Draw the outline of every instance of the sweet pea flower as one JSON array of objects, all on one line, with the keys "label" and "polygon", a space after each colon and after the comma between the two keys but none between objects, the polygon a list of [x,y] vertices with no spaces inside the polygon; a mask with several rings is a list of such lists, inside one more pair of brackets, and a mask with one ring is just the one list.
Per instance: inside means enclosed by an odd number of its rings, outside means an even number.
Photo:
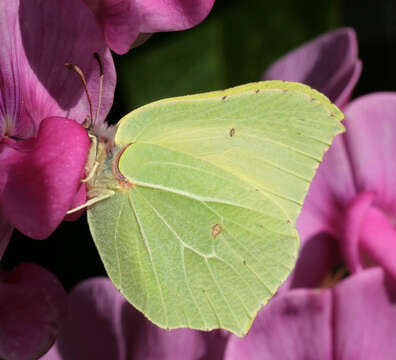
[{"label": "sweet pea flower", "polygon": [[102,360],[160,360],[222,359],[226,338],[222,333],[216,332],[207,333],[187,329],[165,330],[161,329],[149,321],[138,311],[131,306],[107,278],[95,278],[84,281],[74,288],[69,296],[69,309],[68,316],[61,329],[58,339],[53,347],[41,360],[84,360],[89,359]]},{"label": "sweet pea flower", "polygon": [[30,360],[37,359],[48,351],[56,339],[60,326],[66,315],[67,305],[67,296],[61,284],[51,273],[37,265],[28,263],[24,263],[16,267],[10,272],[0,270],[0,358],[10,360]]},{"label": "sweet pea flower", "polygon": [[301,82],[306,84],[321,92],[327,96],[340,107],[344,106],[350,98],[353,89],[358,81],[362,67],[361,62],[358,58],[358,49],[356,35],[355,31],[351,28],[341,28],[322,35],[287,54],[270,66],[263,76],[262,80],[280,80]]},{"label": "sweet pea flower", "polygon": [[115,71],[110,51],[106,45],[100,28],[90,9],[80,0],[14,0],[0,2],[0,217],[0,260],[14,227],[26,235],[35,239],[45,239],[59,224],[72,204],[76,193],[80,190],[80,202],[85,193],[80,186],[90,142],[85,128],[80,125],[91,112],[84,89],[78,76],[65,67],[65,62],[77,65],[84,73],[92,103],[93,112],[97,112],[99,100],[99,66],[92,54],[98,53],[103,63],[104,79],[101,106],[96,117],[96,123],[102,122],[111,107],[115,85]]},{"label": "sweet pea flower", "polygon": [[316,173],[305,201],[297,225],[303,244],[301,255],[290,281],[292,287],[307,286],[317,286],[338,262],[343,261],[351,272],[357,272],[373,264],[379,265],[396,280],[396,189],[394,185],[396,174],[396,166],[393,158],[396,148],[396,93],[373,93],[359,98],[349,103],[345,110],[346,119],[344,124],[347,130],[344,134],[337,136]]},{"label": "sweet pea flower", "polygon": [[[356,271],[373,262],[386,266],[388,271],[396,275],[390,250],[392,234],[392,214],[395,214],[392,196],[388,184],[392,176],[392,167],[387,158],[393,151],[392,142],[389,137],[392,130],[392,94],[376,94],[356,100],[348,105],[348,101],[361,72],[361,63],[357,56],[357,44],[355,31],[349,28],[343,28],[323,35],[290,53],[271,66],[264,76],[265,79],[279,79],[304,82],[322,92],[338,105],[345,110],[346,120],[344,121],[347,131],[336,138],[318,169],[304,203],[297,225],[302,244],[296,268],[288,280],[281,288],[280,292],[291,287],[316,287],[321,285],[331,270],[343,261],[348,265],[349,271]],[[373,209],[380,212],[364,219],[365,209],[372,205]],[[375,232],[375,228],[380,225],[382,232]]]},{"label": "sweet pea flower", "polygon": [[349,277],[333,288],[319,290],[295,289],[274,298],[270,302],[259,314],[247,336],[243,340],[232,335],[227,345],[224,360],[264,360],[280,359],[305,360],[309,359],[332,360],[370,359],[391,360],[395,358],[396,350],[396,296],[395,283],[389,282],[381,268],[373,268]]},{"label": "sweet pea flower", "polygon": [[118,54],[123,54],[129,51],[132,46],[136,47],[147,39],[151,33],[159,32],[183,30],[193,27],[205,19],[214,4],[214,0],[84,0],[92,10],[97,17],[101,26],[104,36],[109,47]]}]

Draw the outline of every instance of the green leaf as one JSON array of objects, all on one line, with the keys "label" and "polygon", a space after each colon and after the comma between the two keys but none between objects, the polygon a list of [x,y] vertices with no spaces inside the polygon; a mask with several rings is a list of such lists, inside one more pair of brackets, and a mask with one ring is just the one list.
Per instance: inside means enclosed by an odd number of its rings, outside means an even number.
[{"label": "green leaf", "polygon": [[131,112],[119,122],[115,138],[115,150],[102,164],[95,179],[90,185],[93,191],[113,190],[115,194],[91,207],[88,212],[89,225],[96,244],[110,278],[130,302],[156,324],[164,328],[188,327],[205,330],[224,328],[240,336],[246,334],[257,313],[287,277],[295,263],[299,246],[295,224],[314,172],[335,135],[343,131],[341,122],[343,115],[326,97],[302,84],[272,81],[249,84],[222,91],[158,101]]}]

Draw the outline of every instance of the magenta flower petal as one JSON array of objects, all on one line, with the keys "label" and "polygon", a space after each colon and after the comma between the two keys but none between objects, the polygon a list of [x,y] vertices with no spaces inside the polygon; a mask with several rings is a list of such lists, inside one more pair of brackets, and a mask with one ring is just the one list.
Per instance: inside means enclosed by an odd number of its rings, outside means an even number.
[{"label": "magenta flower petal", "polygon": [[46,356],[45,360],[75,360],[92,358],[98,360],[104,359],[128,360],[177,360],[202,359],[208,349],[213,352],[207,358],[212,360],[221,359],[226,337],[216,331],[209,334],[187,329],[169,330],[162,330],[150,322],[139,312],[133,308],[107,278],[98,278],[84,281],[71,292],[69,299],[69,316],[63,327],[55,345]]},{"label": "magenta flower petal", "polygon": [[212,8],[215,0],[135,0],[140,16],[141,20],[139,31],[145,33],[151,33],[156,32],[182,30],[190,28],[201,22],[208,14]]},{"label": "magenta flower petal", "polygon": [[370,207],[363,222],[360,231],[360,238],[359,247],[363,255],[363,260],[367,258],[383,268],[393,279],[396,279],[396,261],[395,257],[396,251],[396,229],[393,222],[390,221],[388,215],[376,207]]},{"label": "magenta flower petal", "polygon": [[390,214],[396,214],[396,189],[393,184],[396,173],[396,165],[393,160],[393,155],[396,151],[396,143],[392,141],[391,134],[396,133],[396,93],[377,93],[362,97],[350,103],[346,109],[346,123],[347,133],[337,136],[329,150],[326,154],[315,176],[304,204],[302,213],[298,221],[298,228],[302,237],[308,237],[320,231],[327,231],[338,235],[340,230],[335,230],[339,225],[338,215],[359,192],[374,191],[376,194],[375,204],[381,207]]},{"label": "magenta flower petal", "polygon": [[[90,113],[87,99],[80,78],[65,67],[66,62],[78,65],[85,75],[93,105],[93,112],[97,111],[99,96],[99,67],[93,56],[94,51],[100,55],[103,63],[104,79],[102,100],[97,122],[104,120],[112,104],[116,76],[111,54],[104,41],[99,25],[89,9],[81,0],[59,1],[44,0],[40,1],[16,0],[0,2],[0,136],[11,136],[26,139],[36,135],[41,120],[50,116],[60,116],[72,118],[81,124]],[[37,41],[37,34],[40,34],[40,41]]]},{"label": "magenta flower petal", "polygon": [[225,354],[225,360],[261,360],[284,359],[302,360],[311,359],[329,360],[333,359],[332,353],[331,318],[331,294],[329,290],[315,291],[299,289],[288,292],[286,295],[273,298],[269,304],[260,312],[247,336],[241,339],[231,335]]},{"label": "magenta flower petal", "polygon": [[336,237],[341,233],[338,230],[340,223],[339,215],[345,205],[355,196],[357,191],[355,185],[352,166],[346,149],[345,138],[343,133],[335,138],[331,146],[325,155],[312,182],[308,193],[304,202],[302,210],[297,222],[297,228],[303,242],[310,237],[322,232],[328,233]]},{"label": "magenta flower petal", "polygon": [[355,85],[361,73],[361,63],[358,58],[357,49],[357,43],[355,31],[350,28],[342,28],[323,35],[305,44],[284,56],[272,65],[263,76],[263,80],[282,80],[302,82],[307,84],[318,90],[326,95],[334,102],[340,106],[345,105],[350,96]]},{"label": "magenta flower petal", "polygon": [[[103,122],[112,104],[116,77],[112,58],[97,20],[85,3],[80,0],[57,1],[47,0],[34,1],[26,0],[0,2],[0,159],[2,165],[0,172],[0,205],[2,213],[9,222],[27,235],[36,238],[42,238],[48,235],[66,214],[66,204],[71,205],[70,199],[75,196],[77,179],[82,176],[81,163],[87,148],[87,137],[80,135],[71,140],[76,128],[69,134],[65,133],[62,138],[59,131],[55,131],[56,141],[50,140],[51,135],[48,131],[48,147],[43,135],[38,135],[41,122],[48,117],[56,118],[63,117],[82,123],[91,112],[87,96],[81,81],[77,74],[66,68],[65,63],[76,64],[85,75],[89,95],[92,101],[92,115],[98,125]],[[104,76],[103,90],[100,98],[100,66],[93,56],[94,52],[100,55]],[[58,161],[65,161],[77,155],[76,160],[69,163],[57,163],[54,154],[58,151],[59,155]],[[59,174],[56,179],[70,177],[58,185],[48,176]],[[40,167],[39,182],[34,176],[35,166]],[[24,165],[29,172],[26,177],[22,175]],[[58,140],[61,140],[61,151],[56,150]],[[31,148],[37,136],[38,148]],[[77,172],[65,175],[65,170]],[[63,192],[58,191],[65,184]],[[65,147],[66,143],[73,149]],[[69,152],[70,156],[64,155]]]},{"label": "magenta flower petal", "polygon": [[[95,52],[99,54],[103,63],[104,77],[103,91],[99,116],[97,122],[104,120],[112,104],[116,78],[114,66],[110,52],[105,43],[100,27],[88,7],[80,0],[55,1],[49,0],[32,1],[28,0],[5,2],[1,7],[11,7],[10,3],[20,4],[18,18],[20,25],[20,41],[23,45],[24,55],[12,60],[19,62],[20,80],[18,85],[21,89],[24,102],[25,115],[37,123],[48,116],[60,116],[70,118],[80,123],[90,114],[88,103],[80,80],[77,75],[65,67],[64,63],[71,63],[80,67],[86,78],[93,107],[93,114],[97,110],[99,98],[99,66],[93,56]],[[40,34],[40,42],[37,41],[37,34]]]},{"label": "magenta flower petal", "polygon": [[[71,204],[70,206],[70,210],[82,205],[86,203],[87,199],[87,194],[86,187],[85,183],[81,183],[77,192],[73,199]],[[85,211],[85,209],[81,209],[81,210],[72,213],[65,216],[64,220],[67,221],[74,221],[78,219]]]},{"label": "magenta flower petal", "polygon": [[25,123],[20,122],[15,123],[14,119],[20,118],[20,114],[21,92],[19,84],[19,73],[18,64],[16,60],[22,57],[23,49],[21,45],[21,41],[18,35],[19,31],[18,18],[18,1],[4,2],[0,3],[0,94],[0,136],[8,135],[12,132],[18,134],[24,133],[31,134],[34,130],[29,122]]},{"label": "magenta flower petal", "polygon": [[112,50],[119,54],[123,54],[129,51],[133,43],[135,42],[139,35],[139,29],[140,17],[134,1],[132,0],[84,0],[98,18],[105,38],[105,40]]},{"label": "magenta flower petal", "polygon": [[383,271],[379,268],[373,268],[360,273],[347,279],[334,288],[333,292],[334,306],[334,349],[336,360],[369,359],[394,360],[396,352],[396,298],[395,283],[389,283]]},{"label": "magenta flower petal", "polygon": [[149,321],[139,312],[130,305],[125,303],[124,308],[123,331],[128,339],[126,343],[126,352],[131,360],[154,360],[158,359],[169,360],[190,360],[201,359],[205,354],[206,347],[205,340],[201,333],[197,331],[186,329],[165,330],[160,328]]},{"label": "magenta flower petal", "polygon": [[47,118],[41,122],[39,133],[30,150],[25,152],[16,152],[14,162],[7,168],[8,178],[0,198],[0,208],[7,221],[26,235],[36,239],[45,239],[59,225],[72,203],[74,197],[80,185],[80,181],[84,174],[84,168],[90,144],[86,129],[72,120],[61,118]]},{"label": "magenta flower petal", "polygon": [[[394,229],[394,220],[396,216],[396,190],[393,185],[396,174],[396,166],[393,160],[393,155],[396,150],[396,144],[392,138],[392,134],[396,133],[396,93],[377,93],[362,97],[352,102],[346,109],[347,122],[346,120],[347,133],[343,135],[347,145],[346,149],[349,157],[356,190],[359,195],[348,205],[344,221],[343,248],[348,247],[348,251],[344,252],[344,256],[351,271],[356,271],[364,265],[362,257],[358,258],[358,254],[363,247],[367,256],[380,265],[385,267],[390,274],[396,278],[395,268],[396,256],[394,249],[396,242],[396,233]],[[361,201],[367,192],[371,192],[371,199]],[[379,210],[383,214],[378,214]]]},{"label": "magenta flower petal", "polygon": [[7,221],[4,216],[0,213],[0,262],[6,249],[8,245],[10,239],[13,232],[13,228]]},{"label": "magenta flower petal", "polygon": [[56,346],[53,346],[44,356],[39,359],[42,360],[62,360],[62,355],[59,354],[58,349]]},{"label": "magenta flower petal", "polygon": [[[396,212],[396,190],[393,184],[396,176],[396,166],[393,160],[393,155],[396,151],[396,144],[391,137],[396,131],[396,93],[374,93],[353,101],[345,108],[346,118],[345,124],[347,132],[337,137],[333,143],[316,173],[305,201],[297,225],[303,244],[311,238],[321,233],[326,233],[338,239],[344,260],[350,271],[355,272],[373,264],[378,264],[396,279],[396,232],[395,224]],[[315,268],[323,265],[319,260],[327,255],[317,253],[316,257],[318,261],[311,265]]]},{"label": "magenta flower petal", "polygon": [[213,6],[214,0],[103,0],[84,0],[96,15],[101,25],[106,41],[113,51],[119,54],[123,54],[127,52],[137,40],[141,43],[142,37],[141,32],[144,38],[148,37],[147,33],[182,30],[190,28],[201,22],[208,14]]},{"label": "magenta flower petal", "polygon": [[61,284],[51,273],[37,265],[25,263],[18,266],[11,272],[0,271],[0,358],[10,360],[27,360],[36,359],[47,351],[55,341],[61,322],[65,317],[67,306],[67,299],[66,294]]},{"label": "magenta flower petal", "polygon": [[149,33],[140,33],[138,37],[133,44],[132,47],[133,48],[137,47],[143,44],[148,40],[150,39],[153,34]]},{"label": "magenta flower petal", "polygon": [[292,273],[284,284],[280,288],[276,294],[282,294],[292,288],[316,288],[326,284],[323,283],[330,270],[336,267],[341,261],[339,245],[338,241],[331,236],[325,233],[318,233],[318,234],[307,239],[303,244],[298,257],[296,265]]},{"label": "magenta flower petal", "polygon": [[352,200],[346,207],[344,215],[343,237],[341,240],[341,249],[343,252],[345,260],[349,269],[354,272],[362,269],[359,250],[359,241],[361,233],[361,229],[366,220],[366,216],[375,197],[375,193],[371,191],[361,193]]},{"label": "magenta flower petal", "polygon": [[121,294],[117,291],[109,280],[104,278],[97,278],[99,279],[90,280],[83,282],[74,289],[69,296],[69,308],[68,317],[63,326],[55,347],[50,351],[49,356],[52,352],[56,352],[64,359],[71,359],[75,360],[86,359],[93,359],[97,360],[106,359],[126,359],[124,352],[125,350],[125,339],[122,334],[122,311],[125,301]]},{"label": "magenta flower petal", "polygon": [[338,105],[342,109],[346,106],[350,99],[354,89],[359,79],[362,72],[362,63],[359,58],[355,63],[355,65],[345,72],[341,78],[339,79],[338,83],[334,84],[332,88],[324,90],[324,93],[327,94],[330,99],[334,99],[334,103]]},{"label": "magenta flower petal", "polygon": [[231,336],[227,346],[225,360],[250,360],[291,359],[295,360],[318,359],[335,359],[340,360],[363,359],[394,359],[396,352],[396,290],[394,282],[390,283],[381,268],[373,268],[359,273],[348,278],[331,289],[322,290],[314,289],[310,290],[300,289],[292,290],[281,296],[273,298],[269,304],[261,310],[248,335],[243,339]]},{"label": "magenta flower petal", "polygon": [[396,165],[394,161],[394,154],[396,150],[396,143],[393,137],[396,132],[396,93],[375,93],[358,98],[349,104],[345,111],[347,131],[345,135],[348,146],[347,150],[351,159],[353,174],[357,188],[361,191],[369,191],[374,190],[377,195],[375,204],[381,207],[390,214],[396,214],[396,188],[394,185],[394,181],[396,174]]}]

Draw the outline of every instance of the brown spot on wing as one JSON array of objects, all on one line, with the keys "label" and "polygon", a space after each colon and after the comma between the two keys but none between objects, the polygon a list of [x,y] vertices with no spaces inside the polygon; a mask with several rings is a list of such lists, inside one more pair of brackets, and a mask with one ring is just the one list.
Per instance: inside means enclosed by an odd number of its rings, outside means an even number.
[{"label": "brown spot on wing", "polygon": [[215,238],[220,234],[222,230],[220,225],[218,224],[216,224],[212,226],[211,230],[211,234],[213,238]]}]

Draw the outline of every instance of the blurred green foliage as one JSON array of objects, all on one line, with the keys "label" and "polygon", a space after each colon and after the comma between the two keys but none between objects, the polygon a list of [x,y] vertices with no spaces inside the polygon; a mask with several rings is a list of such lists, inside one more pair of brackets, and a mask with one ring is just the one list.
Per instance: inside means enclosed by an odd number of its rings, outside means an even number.
[{"label": "blurred green foliage", "polygon": [[262,0],[216,0],[213,10],[205,21],[191,30],[171,33],[156,34],[143,45],[132,50],[126,55],[116,57],[116,65],[118,72],[118,89],[115,104],[111,118],[112,122],[116,122],[119,117],[137,107],[158,99],[220,89],[259,80],[267,66],[291,49],[316,36],[340,25],[338,20],[340,11],[337,1],[320,0],[312,1],[280,0],[273,2]]}]

